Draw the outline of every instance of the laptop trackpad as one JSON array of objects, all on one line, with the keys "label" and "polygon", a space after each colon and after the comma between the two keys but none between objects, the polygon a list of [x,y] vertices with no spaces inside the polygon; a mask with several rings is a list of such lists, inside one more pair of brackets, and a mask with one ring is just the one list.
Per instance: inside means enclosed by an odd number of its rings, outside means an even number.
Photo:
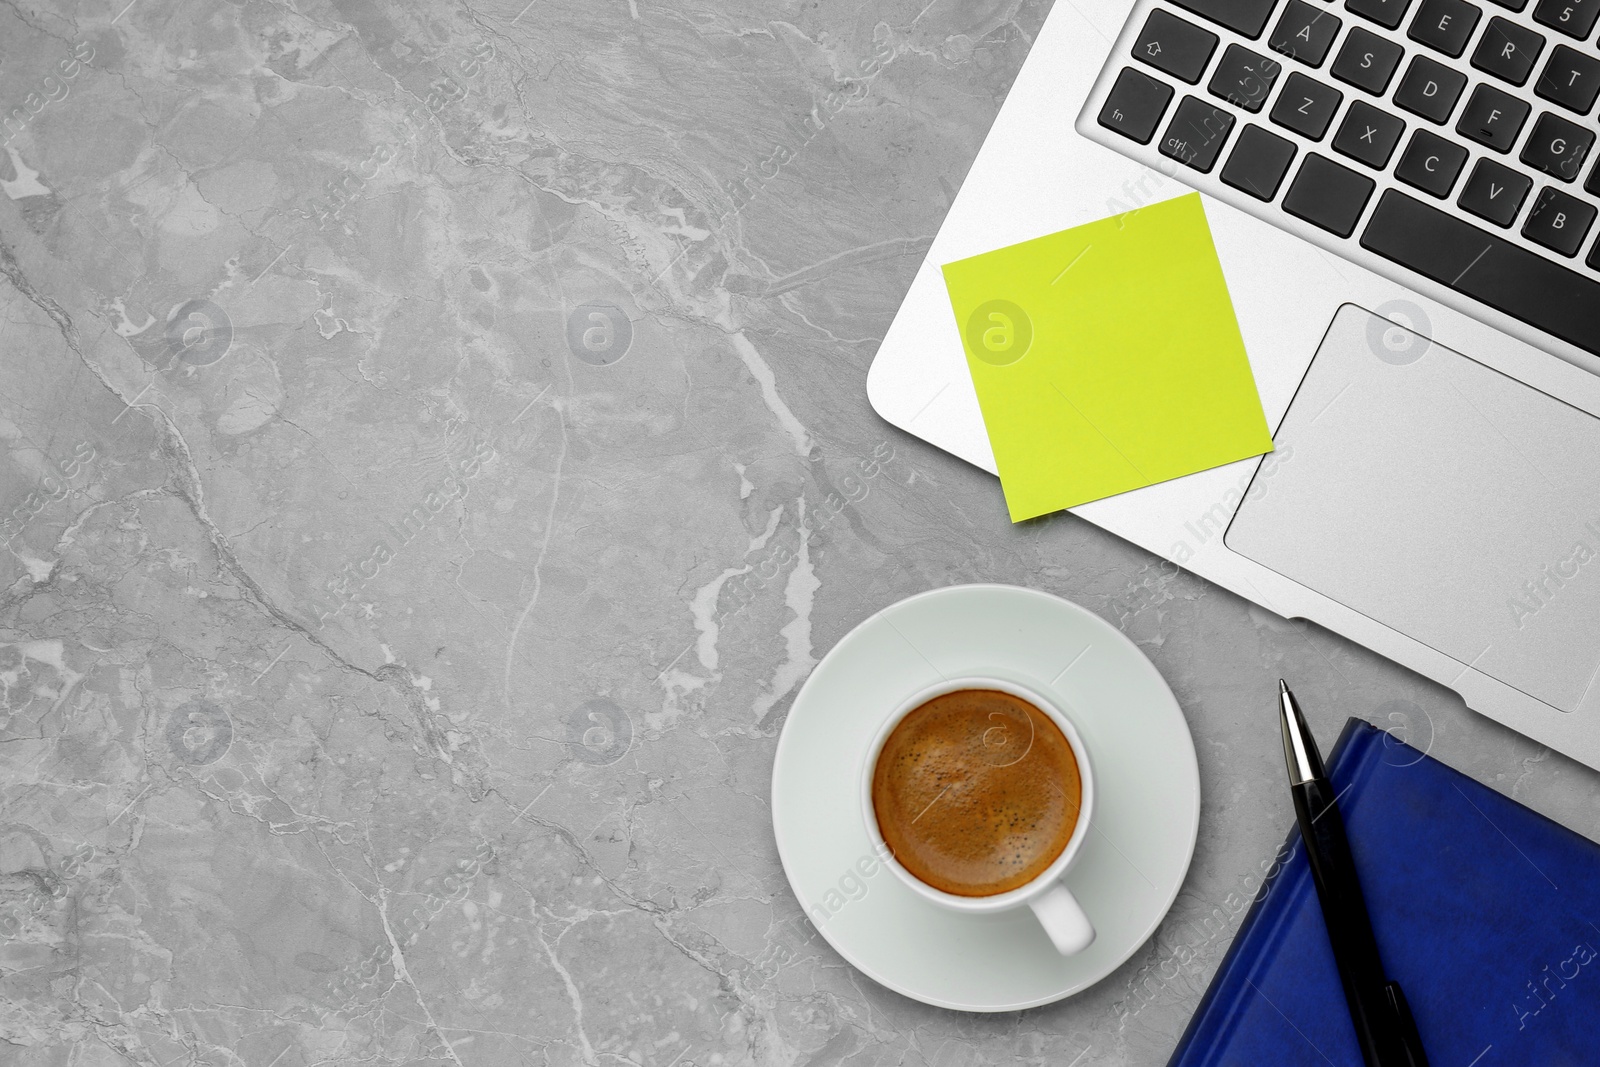
[{"label": "laptop trackpad", "polygon": [[1231,549],[1563,711],[1580,706],[1600,663],[1600,419],[1352,305],[1338,312],[1276,436],[1277,448],[1287,455],[1238,510],[1224,541]]}]

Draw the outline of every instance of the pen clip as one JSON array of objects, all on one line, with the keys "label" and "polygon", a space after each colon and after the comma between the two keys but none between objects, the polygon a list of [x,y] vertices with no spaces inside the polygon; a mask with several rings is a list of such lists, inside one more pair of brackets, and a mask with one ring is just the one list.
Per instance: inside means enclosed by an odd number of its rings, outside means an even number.
[{"label": "pen clip", "polygon": [[1405,1063],[1399,1067],[1428,1067],[1428,1062],[1415,1021],[1403,992],[1398,982],[1390,981],[1385,984],[1385,992],[1397,1025],[1396,1029],[1406,1055]]}]

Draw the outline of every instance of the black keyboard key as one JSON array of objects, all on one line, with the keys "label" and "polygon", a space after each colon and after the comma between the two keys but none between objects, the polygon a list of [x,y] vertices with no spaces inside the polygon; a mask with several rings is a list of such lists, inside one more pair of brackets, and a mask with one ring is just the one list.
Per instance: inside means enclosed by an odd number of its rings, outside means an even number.
[{"label": "black keyboard key", "polygon": [[1263,201],[1272,201],[1296,153],[1295,144],[1254,125],[1247,125],[1243,129],[1219,176],[1224,183]]},{"label": "black keyboard key", "polygon": [[1531,111],[1530,105],[1519,99],[1489,85],[1480,84],[1475,89],[1456,127],[1457,132],[1480,144],[1502,153],[1509,151]]},{"label": "black keyboard key", "polygon": [[1260,111],[1282,68],[1280,62],[1259,55],[1239,45],[1229,44],[1208,85],[1208,92],[1252,113]]},{"label": "black keyboard key", "polygon": [[1587,112],[1600,94],[1600,61],[1564,45],[1559,45],[1554,50],[1535,86],[1535,91],[1539,96],[1567,107],[1581,114]]},{"label": "black keyboard key", "polygon": [[1353,231],[1375,187],[1374,180],[1314,153],[1309,153],[1305,159],[1283,202],[1283,207],[1288,213],[1342,237],[1348,237]]},{"label": "black keyboard key", "polygon": [[1578,177],[1595,137],[1595,133],[1546,111],[1539,116],[1520,155],[1521,162],[1565,182],[1572,182]]},{"label": "black keyboard key", "polygon": [[1591,171],[1590,175],[1584,187],[1586,192],[1600,198],[1600,162]]},{"label": "black keyboard key", "polygon": [[1217,35],[1159,8],[1152,11],[1132,50],[1132,55],[1139,60],[1191,84],[1197,83],[1205,69],[1219,40]]},{"label": "black keyboard key", "polygon": [[1357,25],[1348,33],[1331,69],[1332,77],[1381,96],[1387,86],[1403,54],[1403,47]]},{"label": "black keyboard key", "polygon": [[1357,99],[1351,105],[1332,143],[1334,150],[1380,170],[1385,167],[1405,128],[1404,121]]},{"label": "black keyboard key", "polygon": [[1524,175],[1490,159],[1479,159],[1457,202],[1463,209],[1503,228],[1510,226],[1515,219],[1533,183]]},{"label": "black keyboard key", "polygon": [[1520,12],[1527,6],[1528,0],[1491,0],[1495,3],[1502,7],[1516,12]]},{"label": "black keyboard key", "polygon": [[1600,240],[1597,240],[1596,244],[1591,250],[1585,262],[1588,267],[1600,272]]},{"label": "black keyboard key", "polygon": [[1453,57],[1460,57],[1482,14],[1481,9],[1463,0],[1424,0],[1408,31],[1409,37]]},{"label": "black keyboard key", "polygon": [[1570,36],[1581,39],[1586,38],[1593,28],[1600,13],[1600,0],[1540,0],[1534,10],[1534,19],[1540,23]]},{"label": "black keyboard key", "polygon": [[1591,353],[1600,355],[1600,283],[1454,216],[1392,189],[1381,198],[1361,238],[1362,247]]},{"label": "black keyboard key", "polygon": [[1442,125],[1449,117],[1467,82],[1465,75],[1423,55],[1418,55],[1411,61],[1394,95],[1396,106]]},{"label": "black keyboard key", "polygon": [[1291,72],[1270,114],[1271,121],[1292,130],[1312,140],[1320,140],[1326,132],[1343,98],[1338,90],[1298,72]]},{"label": "black keyboard key", "polygon": [[1162,154],[1175,159],[1203,173],[1209,173],[1220,154],[1235,120],[1232,114],[1193,96],[1186,96],[1180,103],[1160,143],[1159,149]]},{"label": "black keyboard key", "polygon": [[1149,143],[1173,95],[1172,87],[1131,68],[1126,68],[1121,71],[1098,116],[1098,124],[1143,144]]},{"label": "black keyboard key", "polygon": [[1399,26],[1411,4],[1411,0],[1347,0],[1345,7],[1350,11],[1390,29],[1394,29]]},{"label": "black keyboard key", "polygon": [[1536,32],[1498,16],[1491,19],[1472,57],[1474,67],[1519,86],[1525,84],[1544,45],[1544,38]]},{"label": "black keyboard key", "polygon": [[1415,131],[1402,154],[1395,172],[1397,179],[1442,199],[1448,196],[1467,159],[1468,153],[1466,149],[1431,132],[1419,129]]},{"label": "black keyboard key", "polygon": [[1596,208],[1553,187],[1545,187],[1540,193],[1521,232],[1526,238],[1569,258],[1576,255],[1597,214]]},{"label": "black keyboard key", "polygon": [[1275,0],[1173,0],[1177,5],[1196,14],[1227,27],[1242,35],[1253,39],[1259,37],[1268,18],[1275,5]]},{"label": "black keyboard key", "polygon": [[1342,24],[1341,20],[1324,7],[1315,6],[1302,0],[1290,0],[1268,39],[1269,48],[1315,67],[1322,65]]}]

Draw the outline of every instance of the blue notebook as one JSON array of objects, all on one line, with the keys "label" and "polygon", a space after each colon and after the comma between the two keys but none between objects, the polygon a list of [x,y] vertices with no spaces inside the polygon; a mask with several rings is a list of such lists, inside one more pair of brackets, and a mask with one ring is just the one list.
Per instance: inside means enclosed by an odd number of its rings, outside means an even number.
[{"label": "blue notebook", "polygon": [[[1600,1064],[1600,846],[1354,718],[1348,722],[1328,762],[1387,974],[1402,984],[1433,1067]],[[1280,1067],[1291,1064],[1361,1067],[1362,1062],[1297,829],[1288,840],[1293,851],[1250,909],[1168,1067]],[[1282,808],[1292,811],[1286,785]]]}]

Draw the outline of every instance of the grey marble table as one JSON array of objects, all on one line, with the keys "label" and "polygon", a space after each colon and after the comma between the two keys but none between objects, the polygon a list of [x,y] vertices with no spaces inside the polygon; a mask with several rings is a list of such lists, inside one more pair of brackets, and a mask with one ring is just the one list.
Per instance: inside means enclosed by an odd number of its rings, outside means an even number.
[{"label": "grey marble table", "polygon": [[[863,397],[871,356],[1048,9],[1038,0],[891,0],[663,5],[651,0],[133,0],[19,1],[0,11],[0,824],[0,1062],[10,1065],[613,1064],[773,1065],[1163,1062],[1236,928],[1255,872],[1290,820],[1269,701],[1278,674],[1293,678],[1326,741],[1347,714],[1366,715],[1584,834],[1600,835],[1598,776],[1472,715],[1455,697],[1330,634],[1274,618],[1067,515],[1011,527],[993,479],[882,424]],[[1205,788],[1199,848],[1183,894],[1154,938],[1099,987],[1049,1008],[986,1018],[931,1009],[874,986],[807,929],[775,855],[767,795],[775,741],[800,682],[835,640],[872,611],[918,590],[976,580],[1031,584],[1087,605],[1139,642],[1174,687],[1195,733]]]}]

